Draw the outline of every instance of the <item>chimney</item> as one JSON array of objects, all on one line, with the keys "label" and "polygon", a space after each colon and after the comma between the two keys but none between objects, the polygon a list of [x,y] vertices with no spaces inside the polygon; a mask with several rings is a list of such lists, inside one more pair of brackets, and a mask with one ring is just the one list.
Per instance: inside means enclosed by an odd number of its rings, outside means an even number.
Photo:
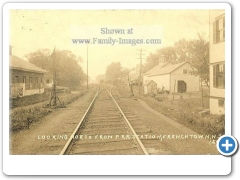
[{"label": "chimney", "polygon": [[12,55],[12,47],[13,46],[9,45],[9,55]]},{"label": "chimney", "polygon": [[165,63],[165,56],[163,55],[161,55],[161,58],[159,60],[159,64],[164,63]]}]

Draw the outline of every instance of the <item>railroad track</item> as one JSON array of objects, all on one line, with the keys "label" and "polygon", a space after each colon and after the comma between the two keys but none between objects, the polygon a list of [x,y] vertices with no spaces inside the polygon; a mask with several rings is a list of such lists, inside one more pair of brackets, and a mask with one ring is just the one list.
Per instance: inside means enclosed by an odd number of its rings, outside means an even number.
[{"label": "railroad track", "polygon": [[143,145],[129,121],[116,101],[113,96],[110,89],[105,87],[99,88],[95,96],[89,106],[87,110],[74,131],[62,150],[60,154],[61,155],[67,154],[71,155],[82,154],[87,154],[91,155],[96,154],[115,154],[119,155],[124,154],[128,155],[133,154],[142,154],[149,155],[146,149]]}]

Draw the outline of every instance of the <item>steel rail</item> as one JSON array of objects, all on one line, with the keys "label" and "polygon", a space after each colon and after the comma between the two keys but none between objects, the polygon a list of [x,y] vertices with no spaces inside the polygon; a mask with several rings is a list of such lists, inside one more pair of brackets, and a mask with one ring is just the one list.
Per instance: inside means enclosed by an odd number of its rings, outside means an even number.
[{"label": "steel rail", "polygon": [[64,155],[73,139],[73,138],[79,129],[81,125],[86,117],[94,102],[96,98],[103,89],[100,91],[99,92],[100,88],[99,87],[93,99],[85,113],[80,121],[74,131],[70,137],[62,150],[59,155]]},{"label": "steel rail", "polygon": [[125,115],[116,101],[112,95],[112,91],[113,87],[110,91],[106,89],[115,103],[121,113],[130,129],[134,135],[138,143],[145,155],[149,155],[146,149],[142,143],[138,136],[133,128]]}]

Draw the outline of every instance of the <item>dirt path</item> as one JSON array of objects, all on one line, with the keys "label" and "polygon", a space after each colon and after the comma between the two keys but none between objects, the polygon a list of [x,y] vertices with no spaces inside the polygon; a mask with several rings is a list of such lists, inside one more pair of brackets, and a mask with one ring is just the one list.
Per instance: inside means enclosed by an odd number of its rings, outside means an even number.
[{"label": "dirt path", "polygon": [[67,141],[66,137],[69,137],[85,112],[93,97],[95,95],[96,89],[94,88],[83,96],[82,96],[77,100],[71,104],[67,105],[67,108],[54,109],[52,113],[46,116],[40,120],[32,124],[29,130],[23,130],[18,132],[14,132],[10,134],[10,154],[59,154],[61,150]]},{"label": "dirt path", "polygon": [[[210,135],[201,135],[179,123],[151,108],[143,101],[138,99],[127,97],[125,93],[121,98],[121,93],[118,93],[120,97],[116,100],[120,103],[120,106],[131,110],[134,115],[138,116],[141,122],[151,130],[151,133],[141,134],[143,138],[142,141],[145,146],[150,154],[211,154],[219,154],[216,147],[215,142],[217,137],[213,137]],[[153,138],[154,136],[159,138]]]}]

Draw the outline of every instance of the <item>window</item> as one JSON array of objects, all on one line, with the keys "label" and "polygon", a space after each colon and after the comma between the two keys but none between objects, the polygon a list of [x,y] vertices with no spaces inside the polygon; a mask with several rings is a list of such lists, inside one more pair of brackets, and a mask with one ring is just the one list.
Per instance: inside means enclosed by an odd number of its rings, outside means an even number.
[{"label": "window", "polygon": [[218,102],[218,106],[220,107],[224,107],[225,100],[223,99],[219,99]]},{"label": "window", "polygon": [[47,78],[46,83],[50,83],[50,80],[48,79]]},{"label": "window", "polygon": [[225,87],[225,64],[216,64],[218,65],[214,65],[213,68],[213,87],[215,88],[224,89]]},{"label": "window", "polygon": [[36,83],[38,83],[38,77],[36,77]]},{"label": "window", "polygon": [[26,83],[26,76],[23,76],[23,83]]},{"label": "window", "polygon": [[32,77],[29,78],[29,83],[32,83]]},{"label": "window", "polygon": [[19,76],[15,76],[15,83],[19,83]]},{"label": "window", "polygon": [[188,72],[188,70],[187,69],[183,69],[183,74],[187,74]]},{"label": "window", "polygon": [[41,84],[42,82],[42,76],[41,78]]},{"label": "window", "polygon": [[217,43],[221,42],[225,40],[225,17],[222,17],[220,18],[215,21],[214,20],[213,27],[213,43]]}]

